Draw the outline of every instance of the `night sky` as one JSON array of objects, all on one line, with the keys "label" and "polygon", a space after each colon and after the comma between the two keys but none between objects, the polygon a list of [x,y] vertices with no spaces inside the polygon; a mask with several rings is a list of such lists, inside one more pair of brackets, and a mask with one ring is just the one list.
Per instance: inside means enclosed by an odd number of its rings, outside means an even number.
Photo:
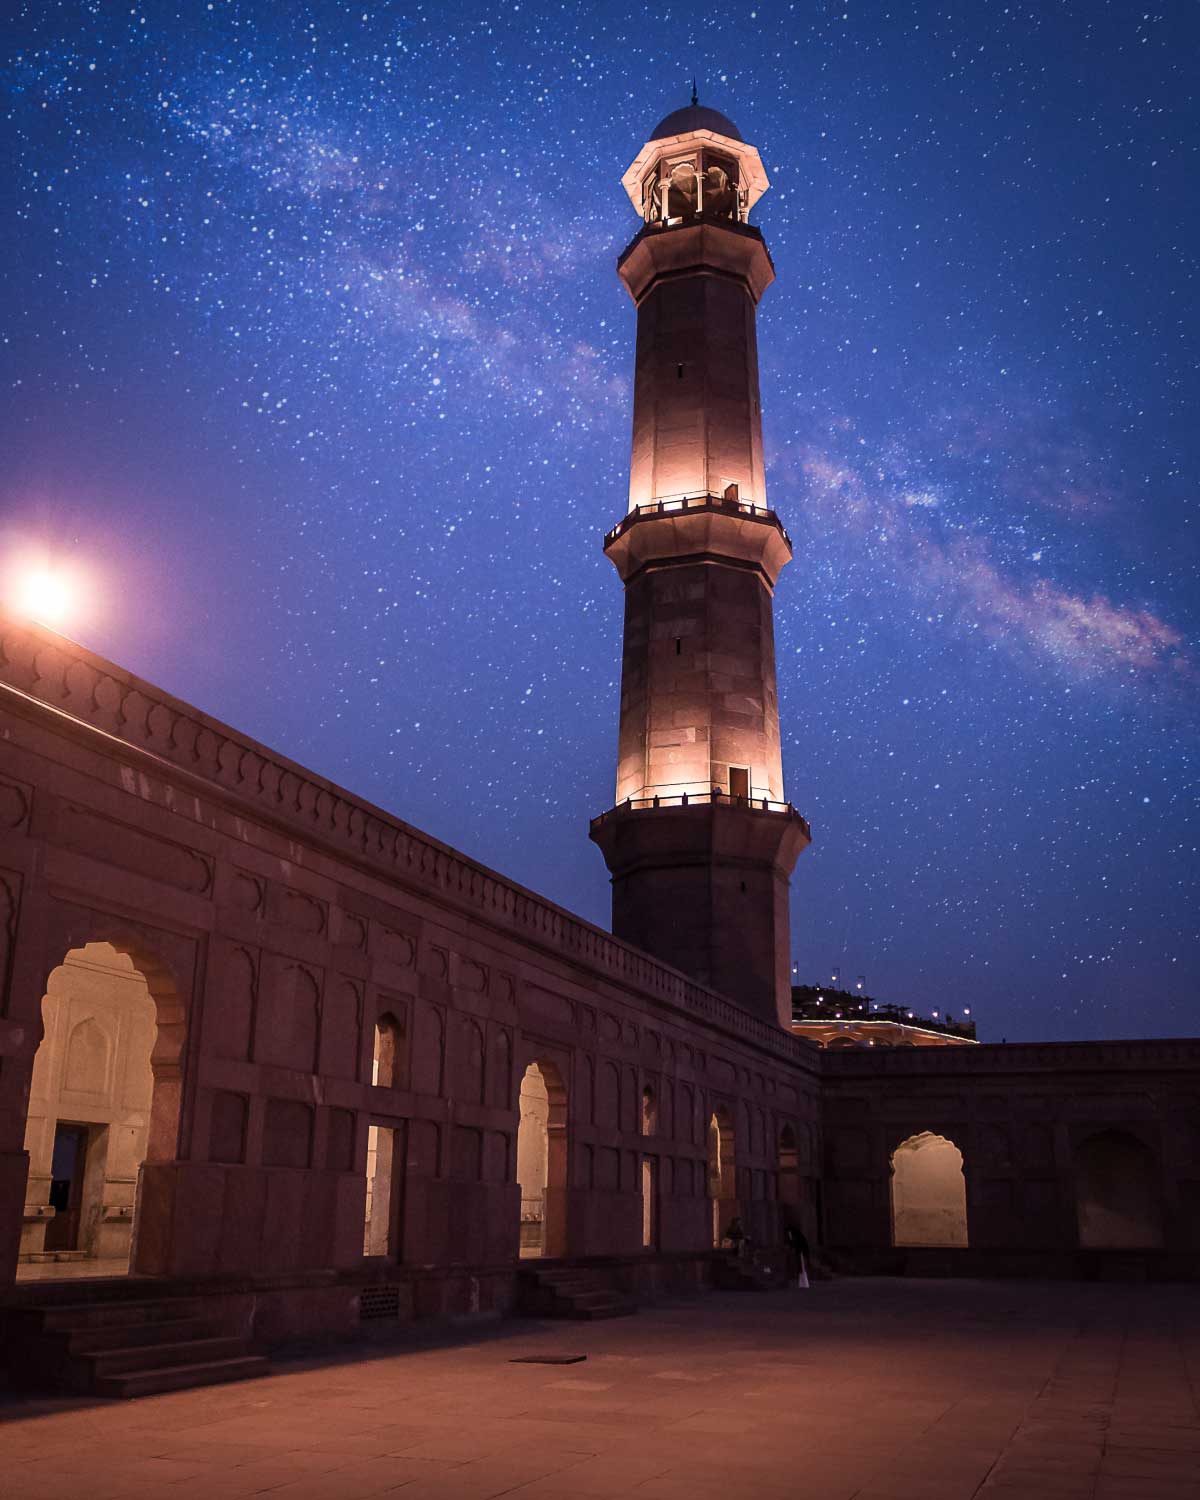
[{"label": "night sky", "polygon": [[613,263],[638,226],[618,179],[658,120],[698,91],[760,148],[773,186],[755,212],[778,270],[758,315],[769,494],[797,549],[775,597],[787,791],[815,831],[793,877],[793,956],[801,980],[859,976],[878,998],[973,1012],[987,1040],[1153,1035],[1200,1031],[1197,844],[1198,142],[1195,8],[1121,4],[730,4],[711,10],[614,4],[73,4],[9,2],[3,42],[3,249],[0,265],[0,565],[8,579],[40,560],[73,580],[67,634],[588,918],[608,924],[608,877],[586,824],[613,801],[622,595],[599,540],[625,509],[635,315]]}]

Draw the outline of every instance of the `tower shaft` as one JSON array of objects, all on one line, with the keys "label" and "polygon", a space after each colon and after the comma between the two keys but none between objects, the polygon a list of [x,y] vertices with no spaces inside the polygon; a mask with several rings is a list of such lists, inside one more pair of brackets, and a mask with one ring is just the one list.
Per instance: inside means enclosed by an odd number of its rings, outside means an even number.
[{"label": "tower shaft", "polygon": [[733,483],[745,499],[765,504],[755,305],[774,274],[762,243],[755,230],[731,224],[683,226],[667,236],[646,229],[624,254],[618,268],[638,307],[633,429],[629,506],[660,499],[725,491]]},{"label": "tower shaft", "polygon": [[639,310],[629,511],[604,542],[626,588],[616,806],[591,824],[612,876],[614,932],[786,1028],[790,1025],[788,882],[795,860],[810,839],[806,823],[784,799],[773,633],[773,590],[792,547],[777,517],[765,505],[755,308],[775,274],[760,233],[745,223],[743,209],[765,185],[758,156],[719,115],[693,108],[663,124],[720,121],[730,134],[699,127],[652,140],[625,179],[632,198],[640,192],[647,223],[620,258],[617,269]]}]

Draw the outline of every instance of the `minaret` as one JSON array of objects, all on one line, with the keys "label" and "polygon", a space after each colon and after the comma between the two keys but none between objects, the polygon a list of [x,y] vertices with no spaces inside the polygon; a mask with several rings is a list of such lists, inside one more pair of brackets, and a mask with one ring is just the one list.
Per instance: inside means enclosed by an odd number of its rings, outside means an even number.
[{"label": "minaret", "polygon": [[773,586],[793,551],[778,517],[766,507],[756,339],[756,304],[775,276],[761,233],[746,220],[768,184],[759,154],[723,115],[694,103],[663,120],[624,176],[622,183],[645,223],[618,260],[618,271],[638,309],[629,510],[603,541],[626,590],[616,805],[590,825],[613,878],[613,933],[688,973],[763,1017],[790,1028],[789,878],[796,859],[811,840],[807,822],[784,800],[773,637]]}]

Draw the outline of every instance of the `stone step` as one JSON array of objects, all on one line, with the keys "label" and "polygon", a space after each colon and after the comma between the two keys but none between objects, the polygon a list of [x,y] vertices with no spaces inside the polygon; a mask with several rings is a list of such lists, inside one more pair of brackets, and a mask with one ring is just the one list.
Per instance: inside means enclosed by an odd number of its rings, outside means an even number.
[{"label": "stone step", "polygon": [[636,1311],[636,1305],[631,1298],[611,1286],[603,1274],[585,1267],[567,1265],[542,1268],[537,1266],[523,1267],[521,1278],[521,1304],[524,1311],[534,1316],[573,1319],[595,1319],[630,1315]]},{"label": "stone step", "polygon": [[558,1314],[569,1318],[588,1319],[604,1317],[629,1315],[636,1311],[636,1304],[630,1299],[608,1289],[596,1289],[567,1298],[560,1299],[555,1309]]},{"label": "stone step", "polygon": [[72,1355],[169,1343],[178,1343],[220,1334],[220,1327],[213,1318],[195,1317],[159,1320],[130,1325],[75,1328],[50,1331],[56,1339],[61,1340],[66,1353]]},{"label": "stone step", "polygon": [[111,1375],[150,1370],[205,1365],[243,1356],[253,1352],[245,1339],[237,1336],[216,1336],[177,1342],[111,1349],[84,1354],[79,1361],[90,1366],[93,1383]]},{"label": "stone step", "polygon": [[246,1355],[220,1360],[161,1368],[137,1369],[98,1378],[93,1387],[97,1395],[121,1398],[131,1398],[220,1383],[257,1377],[268,1373],[270,1367],[267,1357],[259,1355]]},{"label": "stone step", "polygon": [[528,1278],[543,1286],[557,1288],[564,1285],[578,1285],[595,1286],[604,1284],[603,1279],[595,1273],[581,1268],[563,1268],[544,1271],[536,1270],[527,1273]]},{"label": "stone step", "polygon": [[60,1331],[133,1326],[145,1323],[198,1315],[202,1309],[200,1299],[192,1298],[33,1305],[16,1309],[9,1315],[27,1326],[45,1331]]},{"label": "stone step", "polygon": [[637,1310],[634,1304],[615,1299],[610,1303],[574,1310],[567,1316],[580,1320],[599,1320],[633,1315]]},{"label": "stone step", "polygon": [[713,1283],[718,1289],[744,1291],[766,1291],[783,1285],[786,1280],[779,1269],[757,1265],[752,1262],[723,1257],[716,1260],[713,1267]]}]

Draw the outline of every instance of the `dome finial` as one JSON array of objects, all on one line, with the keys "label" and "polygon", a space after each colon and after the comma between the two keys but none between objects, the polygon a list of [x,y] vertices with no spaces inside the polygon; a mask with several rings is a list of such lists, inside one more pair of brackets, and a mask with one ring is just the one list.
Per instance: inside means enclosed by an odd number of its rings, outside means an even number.
[{"label": "dome finial", "polygon": [[698,103],[698,97],[696,79],[694,76],[692,82],[691,105],[695,107]]}]

